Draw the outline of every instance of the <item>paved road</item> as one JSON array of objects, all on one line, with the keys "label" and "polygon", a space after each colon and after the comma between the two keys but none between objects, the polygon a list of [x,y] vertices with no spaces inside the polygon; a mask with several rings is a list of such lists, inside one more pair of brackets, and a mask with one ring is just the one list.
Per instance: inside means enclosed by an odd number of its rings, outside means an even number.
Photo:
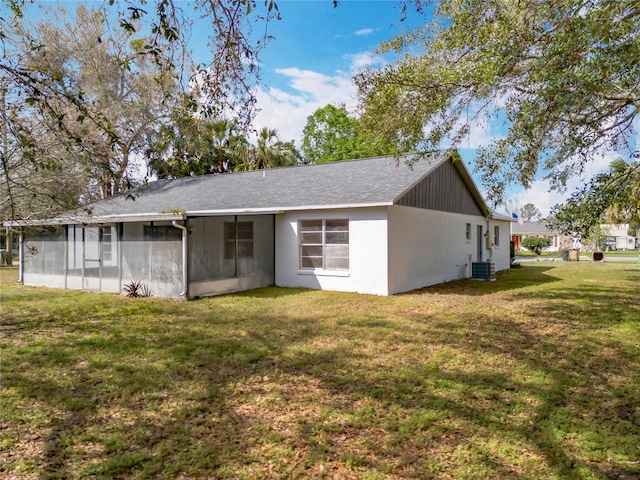
[{"label": "paved road", "polygon": [[[515,259],[517,262],[548,261],[562,261],[561,257],[553,257],[541,256],[537,257],[531,256],[516,256]],[[605,253],[604,256],[604,262],[621,263],[619,262],[628,263],[638,263],[638,256],[631,257],[609,256]],[[580,261],[592,261],[592,256],[589,254],[582,254],[580,257]]]}]

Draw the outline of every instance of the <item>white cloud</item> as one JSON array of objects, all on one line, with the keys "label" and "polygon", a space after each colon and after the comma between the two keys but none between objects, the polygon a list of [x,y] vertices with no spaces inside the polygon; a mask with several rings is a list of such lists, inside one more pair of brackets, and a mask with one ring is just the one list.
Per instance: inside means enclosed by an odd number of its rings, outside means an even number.
[{"label": "white cloud", "polygon": [[362,36],[369,35],[375,32],[375,30],[371,28],[364,28],[366,29],[361,29],[354,32],[354,35],[358,36]]},{"label": "white cloud", "polygon": [[[470,122],[468,133],[457,148],[476,149],[483,147],[487,147],[492,141],[505,137],[502,133],[496,131],[488,119],[479,119]],[[463,125],[463,121],[459,121],[459,127]]]},{"label": "white cloud", "polygon": [[[259,111],[253,125],[257,129],[264,127],[275,128],[283,141],[295,140],[297,145],[301,145],[302,133],[308,116],[318,109],[330,104],[336,105],[343,104],[351,111],[356,108],[356,88],[349,73],[336,71],[329,75],[293,67],[276,70],[276,73],[286,78],[286,90],[275,88],[259,89],[257,93]],[[613,158],[620,157],[630,160],[628,153],[611,153],[595,158],[586,165],[584,173],[570,180],[564,192],[550,191],[550,183],[545,180],[534,181],[529,189],[520,191],[506,198],[515,205],[533,204],[546,216],[556,204],[563,203],[580,185],[584,185],[596,174],[606,169]],[[487,145],[493,140],[504,137],[504,119],[489,119],[479,116],[476,120],[471,120],[470,132],[457,147],[468,152]],[[383,61],[367,52],[349,56],[353,70]],[[634,124],[636,135],[630,142],[632,148],[640,149],[640,116]],[[472,160],[466,162],[471,170],[473,165]],[[516,192],[521,187],[513,186]]]},{"label": "white cloud", "polygon": [[585,166],[585,170],[582,175],[578,175],[570,179],[567,183],[566,190],[562,192],[550,190],[550,183],[546,180],[540,180],[534,181],[529,189],[520,192],[508,198],[507,202],[520,206],[531,203],[539,209],[544,217],[550,214],[551,209],[556,205],[564,203],[577,188],[588,183],[593,176],[608,169],[610,162],[614,159],[620,157],[618,153],[612,152],[595,158]]},{"label": "white cloud", "polygon": [[343,59],[344,58],[351,61],[351,71],[354,72],[362,68],[370,66],[379,66],[385,63],[383,59],[379,56],[374,55],[370,52],[357,53],[359,54],[344,55]]},{"label": "white cloud", "polygon": [[301,144],[302,133],[307,117],[316,110],[329,104],[343,104],[352,109],[355,105],[356,88],[352,81],[350,76],[338,71],[332,76],[321,74],[317,72],[292,67],[276,70],[277,73],[286,77],[290,93],[277,88],[259,89],[257,93],[258,105],[260,111],[253,122],[256,129],[266,126],[277,130],[280,139],[284,141],[295,140],[297,145]]}]

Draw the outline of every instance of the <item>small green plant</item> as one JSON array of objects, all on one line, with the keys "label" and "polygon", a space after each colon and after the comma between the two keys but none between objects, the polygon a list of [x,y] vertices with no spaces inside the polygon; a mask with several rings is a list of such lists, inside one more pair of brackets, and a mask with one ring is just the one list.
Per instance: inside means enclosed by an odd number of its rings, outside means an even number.
[{"label": "small green plant", "polygon": [[123,289],[128,297],[136,298],[141,297],[148,297],[152,296],[151,290],[147,285],[140,281],[132,281],[131,283],[124,285]]},{"label": "small green plant", "polygon": [[540,255],[543,249],[551,245],[551,240],[546,237],[524,237],[521,243],[523,247],[527,248],[529,250],[533,251],[536,255]]}]

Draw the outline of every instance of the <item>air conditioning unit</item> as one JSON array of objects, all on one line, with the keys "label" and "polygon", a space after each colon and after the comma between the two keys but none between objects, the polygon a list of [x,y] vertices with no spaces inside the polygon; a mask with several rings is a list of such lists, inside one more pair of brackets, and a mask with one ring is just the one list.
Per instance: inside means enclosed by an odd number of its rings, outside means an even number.
[{"label": "air conditioning unit", "polygon": [[491,262],[472,262],[472,278],[477,279],[491,280],[495,280],[495,264]]}]

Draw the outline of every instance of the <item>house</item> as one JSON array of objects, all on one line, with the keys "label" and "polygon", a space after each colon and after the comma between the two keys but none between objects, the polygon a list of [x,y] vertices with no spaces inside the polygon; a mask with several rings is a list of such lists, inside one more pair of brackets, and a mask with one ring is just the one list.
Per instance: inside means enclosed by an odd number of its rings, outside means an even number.
[{"label": "house", "polygon": [[606,239],[604,242],[606,250],[635,250],[637,247],[637,241],[635,237],[629,234],[630,224],[626,223],[627,224],[601,224],[600,227],[602,234]]},{"label": "house", "polygon": [[522,249],[522,240],[527,237],[541,237],[548,238],[551,242],[549,247],[544,250],[549,251],[557,251],[566,248],[568,249],[573,248],[573,241],[568,237],[562,236],[556,231],[549,230],[544,221],[540,221],[534,222],[526,221],[521,224],[514,222],[511,226],[511,239],[514,243],[515,249]]},{"label": "house", "polygon": [[375,158],[238,173],[192,177],[153,182],[131,194],[114,197],[90,206],[90,210],[65,214],[47,221],[11,222],[10,226],[22,228],[20,255],[21,277],[24,284],[120,293],[131,282],[143,282],[155,296],[187,299],[273,285],[388,295],[471,276],[473,262],[491,262],[497,271],[509,268],[509,218],[492,215],[456,151],[428,154]]}]

